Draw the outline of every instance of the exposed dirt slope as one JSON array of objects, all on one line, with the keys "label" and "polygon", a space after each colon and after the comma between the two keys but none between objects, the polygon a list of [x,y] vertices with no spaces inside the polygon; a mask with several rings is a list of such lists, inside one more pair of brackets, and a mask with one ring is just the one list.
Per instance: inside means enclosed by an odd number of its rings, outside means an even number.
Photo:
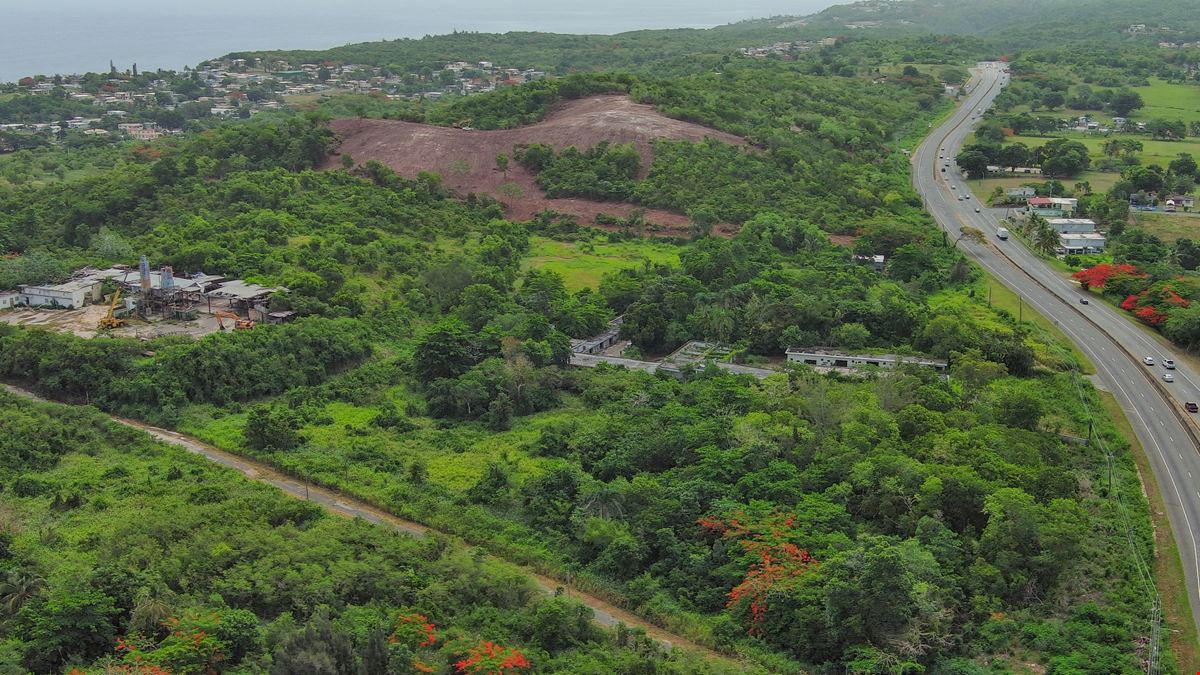
[{"label": "exposed dirt slope", "polygon": [[[731,144],[744,145],[742,138],[703,126],[666,117],[648,105],[638,104],[623,96],[597,96],[566,102],[551,112],[544,121],[516,129],[491,131],[465,130],[391,120],[363,119],[338,119],[331,126],[341,140],[338,152],[351,155],[355,162],[378,160],[410,179],[420,171],[434,171],[442,175],[445,184],[459,193],[490,194],[504,203],[509,217],[524,220],[545,209],[576,215],[582,223],[591,223],[598,212],[624,217],[636,207],[630,204],[579,199],[548,199],[537,186],[531,173],[512,161],[506,175],[496,170],[495,158],[498,153],[511,153],[514,144],[544,143],[559,149],[572,145],[584,149],[605,140],[615,143],[635,143],[645,171],[653,157],[652,141],[661,138],[697,141],[709,137]],[[676,232],[686,226],[687,218],[680,214],[650,209],[645,220]],[[520,197],[502,196],[498,190],[503,183],[513,183],[520,187]],[[324,169],[341,165],[337,156],[325,160]]]}]

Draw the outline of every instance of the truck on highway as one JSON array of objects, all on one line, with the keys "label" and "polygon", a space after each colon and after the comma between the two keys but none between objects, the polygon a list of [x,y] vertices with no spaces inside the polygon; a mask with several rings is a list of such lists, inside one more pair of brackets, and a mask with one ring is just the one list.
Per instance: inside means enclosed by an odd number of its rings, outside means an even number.
[{"label": "truck on highway", "polygon": [[1007,240],[1009,236],[1009,232],[1005,227],[1001,227],[997,229],[997,235],[999,239],[1003,240]]}]

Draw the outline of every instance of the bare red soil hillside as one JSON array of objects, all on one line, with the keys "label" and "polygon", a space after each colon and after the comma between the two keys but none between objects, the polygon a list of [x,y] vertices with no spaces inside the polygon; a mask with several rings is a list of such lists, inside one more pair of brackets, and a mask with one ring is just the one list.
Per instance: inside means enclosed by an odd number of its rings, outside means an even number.
[{"label": "bare red soil hillside", "polygon": [[[635,103],[624,96],[597,96],[565,102],[550,113],[543,121],[517,129],[492,131],[464,130],[391,120],[365,119],[337,119],[330,124],[340,140],[339,154],[350,154],[356,163],[374,160],[384,163],[406,177],[414,177],[420,170],[441,173],[445,185],[463,195],[468,193],[487,194],[501,200],[510,218],[524,220],[545,209],[574,215],[583,223],[592,223],[598,213],[624,217],[637,208],[632,204],[581,199],[549,199],[537,186],[531,172],[511,161],[506,176],[496,169],[495,157],[500,153],[510,153],[517,144],[545,143],[559,149],[573,145],[583,150],[605,140],[615,143],[634,143],[642,159],[643,171],[647,170],[653,157],[652,141],[660,138],[697,141],[709,137],[731,144],[744,145],[742,138],[703,126],[666,117],[649,106]],[[645,219],[671,234],[679,233],[688,223],[685,215],[658,210],[647,210]],[[507,182],[519,187],[520,197],[508,188],[509,197],[501,193],[500,187]],[[328,158],[322,168],[341,166],[337,156]]]}]

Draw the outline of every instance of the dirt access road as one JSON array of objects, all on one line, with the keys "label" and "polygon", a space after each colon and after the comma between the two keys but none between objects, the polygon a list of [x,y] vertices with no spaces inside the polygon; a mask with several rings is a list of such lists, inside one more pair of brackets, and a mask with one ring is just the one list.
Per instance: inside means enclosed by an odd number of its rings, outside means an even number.
[{"label": "dirt access road", "polygon": [[[597,213],[625,217],[637,208],[634,204],[571,198],[549,199],[537,185],[533,174],[513,161],[505,174],[497,170],[495,160],[498,153],[511,154],[515,144],[545,143],[559,150],[572,145],[582,150],[604,141],[634,144],[641,158],[643,178],[653,159],[653,142],[657,139],[700,141],[707,138],[745,147],[743,138],[704,126],[667,117],[650,106],[634,102],[624,95],[601,95],[563,102],[538,123],[507,130],[469,130],[392,120],[346,118],[333,121],[330,125],[341,141],[337,152],[350,155],[356,164],[375,159],[410,179],[422,170],[440,173],[446,186],[462,195],[471,193],[491,195],[504,203],[507,217],[526,221],[543,209],[576,216],[581,223],[592,224]],[[660,234],[685,235],[689,219],[683,214],[649,208],[644,219],[660,228]],[[340,157],[330,157],[320,166],[325,169],[341,167]],[[504,196],[500,188],[508,184],[519,189],[520,196]],[[717,234],[729,234],[736,230],[734,226],[719,226]]]},{"label": "dirt access road", "polygon": [[[438,532],[420,524],[399,518],[358,500],[329,489],[310,485],[287,476],[263,463],[224,451],[189,436],[136,421],[109,415],[111,419],[121,424],[144,431],[159,440],[179,447],[243,474],[246,478],[272,485],[288,495],[313,502],[333,514],[348,518],[359,518],[410,536],[423,537],[430,532]],[[615,626],[618,622],[645,630],[648,635],[668,648],[680,647],[700,654],[708,658],[734,664],[735,660],[665,630],[591,595],[584,593],[569,585],[521,567],[546,594],[554,594],[558,589],[592,609],[595,622],[606,627]],[[5,384],[4,389],[19,396],[36,401],[52,402],[22,388]]]}]

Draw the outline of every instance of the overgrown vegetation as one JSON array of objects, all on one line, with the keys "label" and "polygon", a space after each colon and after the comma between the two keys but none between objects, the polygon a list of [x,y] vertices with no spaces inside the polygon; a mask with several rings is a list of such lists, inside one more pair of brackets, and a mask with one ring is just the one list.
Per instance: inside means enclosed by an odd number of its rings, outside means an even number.
[{"label": "overgrown vegetation", "polygon": [[[1150,605],[1130,570],[1134,554],[1151,555],[1149,522],[1127,454],[1111,470],[1091,445],[1066,442],[1060,434],[1085,436],[1090,388],[1076,383],[1074,357],[1042,332],[975,298],[977,274],[923,215],[894,139],[921,130],[937,107],[937,85],[919,71],[889,83],[810,73],[812,64],[756,63],[686,77],[578,76],[472,98],[441,110],[445,120],[502,127],[523,123],[565,96],[617,89],[679,117],[737,133],[754,145],[745,149],[717,143],[660,143],[646,179],[630,186],[634,200],[689,211],[698,240],[678,248],[678,265],[623,265],[591,288],[529,264],[531,232],[588,243],[600,235],[547,218],[513,224],[488,200],[453,198],[432,174],[405,179],[372,162],[351,171],[312,172],[330,145],[317,117],[231,124],[87,180],[0,192],[0,240],[37,262],[16,271],[50,275],[52,259],[108,262],[136,250],[183,271],[205,269],[289,287],[271,302],[302,314],[294,324],[189,340],[82,339],[11,327],[0,330],[0,375],[54,396],[168,424],[471,540],[503,556],[575,579],[688,636],[780,672],[1002,672],[1021,659],[1057,672],[1136,673]],[[296,623],[260,633],[276,654],[307,643],[359,650],[377,628],[401,630],[392,610],[417,611],[461,628],[463,641],[437,651],[438,664],[513,656],[478,639],[521,645],[539,670],[670,671],[676,664],[615,652],[565,604],[560,613],[575,632],[551,648],[528,630],[535,601],[458,593],[446,612],[418,601],[429,578],[431,602],[465,584],[456,561],[411,541],[386,561],[421,581],[388,580],[386,592],[345,582],[280,597]],[[619,369],[569,369],[570,338],[592,336],[623,313],[622,335],[643,353],[661,353],[694,338],[728,343],[736,360],[765,363],[793,345],[925,354],[950,360],[950,379],[922,369],[851,377],[792,368],[761,381],[704,368],[678,381]],[[516,160],[536,163],[548,185],[621,193],[637,172],[628,149],[614,146],[550,153],[531,145]],[[272,588],[251,578],[175,562],[163,554],[180,610],[220,609],[227,588]],[[82,632],[80,659],[97,665],[127,626],[116,612]],[[284,545],[263,533],[256,546],[315,557],[332,544],[298,537]],[[102,512],[64,496],[71,509],[17,501],[44,519]],[[1115,533],[1114,485],[1130,500],[1133,542]],[[373,534],[356,531],[339,556],[380,551]],[[193,528],[217,561],[238,556],[219,548],[222,529]],[[704,223],[744,222],[730,239],[705,237]],[[325,638],[321,604],[351,636]],[[854,234],[852,247],[834,247],[825,232]],[[278,609],[253,608],[257,621],[277,622]],[[855,256],[886,256],[879,274]],[[84,471],[86,451],[61,471]],[[74,473],[37,480],[73,485]],[[197,502],[223,503],[214,487]],[[142,516],[137,528],[169,521]]]},{"label": "overgrown vegetation", "polygon": [[607,634],[590,622],[590,610],[564,598],[547,598],[518,569],[466,552],[438,537],[420,541],[388,533],[379,527],[328,516],[318,507],[245,480],[242,476],[109,421],[92,410],[29,403],[0,391],[0,453],[4,458],[2,506],[22,524],[0,535],[5,623],[0,631],[0,664],[9,671],[60,672],[70,666],[88,666],[88,672],[271,672],[387,673],[449,671],[455,663],[472,661],[486,643],[500,644],[513,665],[493,672],[560,672],[607,671],[704,672],[710,668],[681,652],[668,657],[637,633]]}]

